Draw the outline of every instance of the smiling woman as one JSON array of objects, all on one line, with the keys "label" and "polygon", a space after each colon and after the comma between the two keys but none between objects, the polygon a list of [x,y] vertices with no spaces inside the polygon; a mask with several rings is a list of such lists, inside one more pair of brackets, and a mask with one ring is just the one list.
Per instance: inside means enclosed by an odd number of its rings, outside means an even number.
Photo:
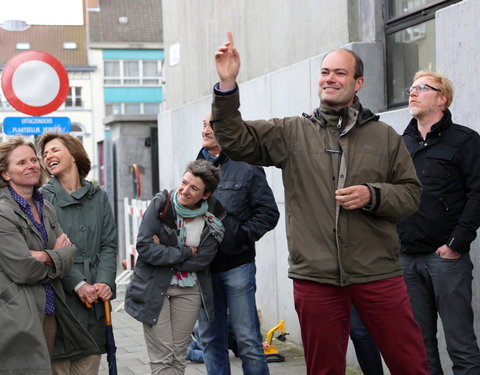
[{"label": "smiling woman", "polygon": [[[14,137],[0,144],[0,230],[2,241],[0,241],[0,295],[2,338],[0,342],[0,358],[2,358],[2,369],[8,373],[21,373],[42,374],[51,373],[51,359],[57,356],[74,355],[83,350],[95,350],[96,346],[88,334],[79,324],[65,304],[65,295],[59,279],[65,276],[72,265],[76,250],[69,238],[62,233],[54,209],[49,203],[44,201],[42,194],[37,190],[42,181],[42,169],[34,145],[20,137]],[[57,327],[62,327],[62,335],[56,335]],[[25,351],[27,345],[30,349],[26,355]]]},{"label": "smiling woman", "polygon": [[[80,353],[75,356],[66,356],[61,360],[54,363],[54,374],[98,373],[102,353],[105,353],[105,336],[104,327],[105,321],[104,302],[115,298],[115,287],[117,244],[115,222],[106,192],[85,179],[90,171],[90,160],[81,142],[70,134],[60,133],[46,133],[41,136],[39,143],[43,160],[49,172],[53,177],[41,189],[46,199],[52,203],[59,217],[61,226],[79,249],[72,269],[62,280],[62,285],[67,294],[67,303],[83,326],[95,340],[99,349]],[[85,301],[94,306],[86,308]]]},{"label": "smiling woman", "polygon": [[41,175],[41,169],[38,157],[33,149],[27,145],[20,145],[12,150],[9,156],[8,168],[2,172],[2,178],[9,183],[9,186],[23,196],[28,196],[32,194],[35,186],[39,184]]},{"label": "smiling woman", "polygon": [[225,209],[212,195],[218,184],[221,170],[205,160],[197,160],[188,164],[178,188],[169,193],[165,192],[157,194],[152,200],[143,217],[139,231],[136,247],[139,255],[132,280],[127,289],[125,300],[125,310],[143,324],[152,373],[168,372],[177,374],[184,373],[186,354],[190,336],[202,304],[209,318],[213,313],[213,292],[209,267],[223,238],[224,228],[221,221],[226,215]]}]

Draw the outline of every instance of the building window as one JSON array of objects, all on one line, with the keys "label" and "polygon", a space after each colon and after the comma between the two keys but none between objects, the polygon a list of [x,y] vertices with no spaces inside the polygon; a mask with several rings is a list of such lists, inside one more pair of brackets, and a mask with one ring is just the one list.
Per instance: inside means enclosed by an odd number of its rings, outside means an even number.
[{"label": "building window", "polygon": [[105,106],[105,112],[106,116],[112,115],[123,114],[158,114],[161,108],[161,103],[107,103]]},{"label": "building window", "polygon": [[65,102],[65,107],[70,107],[68,108],[75,107],[79,108],[83,107],[82,96],[81,97],[82,88],[80,87],[69,87],[69,91]]},{"label": "building window", "polygon": [[124,71],[123,84],[126,85],[139,85],[140,83],[140,71],[138,61],[124,61],[123,63]]},{"label": "building window", "polygon": [[70,134],[78,139],[83,143],[84,131],[84,129],[80,125],[76,123],[72,123],[71,125],[71,129]]},{"label": "building window", "polygon": [[121,105],[121,103],[108,103],[106,104],[105,105],[105,114],[106,116],[113,115],[121,114],[122,110]]},{"label": "building window", "polygon": [[121,61],[105,61],[104,64],[104,81],[105,85],[120,85],[121,83],[120,62]]},{"label": "building window", "polygon": [[27,42],[17,42],[16,45],[16,49],[19,50],[30,50],[31,48],[31,44]]},{"label": "building window", "polygon": [[127,114],[140,114],[141,112],[141,108],[140,103],[124,103],[124,113]]},{"label": "building window", "polygon": [[[0,88],[0,109],[6,109],[11,110],[13,109],[4,96],[2,91]],[[1,74],[1,70],[0,72]]]},{"label": "building window", "polygon": [[385,9],[386,13],[386,23],[385,30],[386,34],[387,104],[389,108],[407,105],[408,97],[403,90],[411,85],[414,74],[419,70],[429,68],[434,70],[436,66],[435,37],[435,11],[462,0],[387,0]]},{"label": "building window", "polygon": [[63,48],[69,50],[73,50],[77,49],[77,43],[75,42],[64,42],[63,44]]},{"label": "building window", "polygon": [[161,63],[160,65],[158,61],[147,60],[142,62],[143,72],[143,82],[145,85],[150,84],[155,84],[155,85],[160,83],[159,80],[161,77]]},{"label": "building window", "polygon": [[90,72],[86,71],[69,71],[68,74],[69,80],[90,80]]},{"label": "building window", "polygon": [[143,103],[143,113],[146,114],[158,114],[160,109],[159,104],[160,103]]},{"label": "building window", "polygon": [[162,60],[106,60],[104,63],[104,84],[111,86],[138,86],[153,85],[157,86],[161,84],[162,78]]}]

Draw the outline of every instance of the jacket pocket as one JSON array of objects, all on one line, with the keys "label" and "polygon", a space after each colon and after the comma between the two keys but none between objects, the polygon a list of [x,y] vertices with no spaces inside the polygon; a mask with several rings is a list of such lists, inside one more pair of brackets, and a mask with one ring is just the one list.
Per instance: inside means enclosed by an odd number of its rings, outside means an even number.
[{"label": "jacket pocket", "polygon": [[427,177],[438,178],[443,178],[441,179],[449,178],[452,176],[454,169],[452,169],[452,162],[454,158],[455,154],[455,150],[448,148],[436,146],[439,147],[431,150],[428,154],[426,158],[426,162],[424,167],[421,172],[423,176]]},{"label": "jacket pocket", "polygon": [[217,187],[216,191],[214,195],[222,204],[230,215],[234,216],[237,220],[242,221],[242,219],[249,216],[248,202],[247,195],[247,189],[242,181],[221,181]]},{"label": "jacket pocket", "polygon": [[19,292],[19,288],[17,284],[10,282],[5,288],[0,291],[0,309],[7,305],[17,296]]},{"label": "jacket pocket", "polygon": [[139,264],[134,268],[134,272],[133,277],[128,287],[128,294],[132,301],[139,303],[143,303],[149,300],[149,294],[153,291],[148,287],[152,285],[151,280],[155,275],[154,268],[144,263],[143,264]]},{"label": "jacket pocket", "polygon": [[[39,231],[35,228],[33,223],[28,222],[22,218],[19,220],[20,224],[19,228],[22,236],[28,244],[29,249],[40,250],[45,249],[45,245],[43,241],[42,237]],[[49,229],[46,227],[47,231]],[[50,237],[49,242],[50,244]],[[55,239],[52,240],[55,241]],[[53,250],[53,245],[52,248]]]}]

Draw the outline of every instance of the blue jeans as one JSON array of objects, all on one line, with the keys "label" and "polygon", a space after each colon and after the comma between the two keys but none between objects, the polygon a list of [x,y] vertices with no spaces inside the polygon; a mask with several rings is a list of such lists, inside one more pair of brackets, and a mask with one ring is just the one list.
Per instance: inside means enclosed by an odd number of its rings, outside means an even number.
[{"label": "blue jeans", "polygon": [[189,345],[187,350],[187,354],[186,359],[196,363],[204,363],[203,354],[203,347],[200,341],[200,337],[198,331],[198,324],[196,324],[193,330]]},{"label": "blue jeans", "polygon": [[228,347],[228,329],[227,314],[236,338],[239,356],[242,362],[243,375],[269,375],[269,370],[263,350],[262,339],[255,298],[256,286],[255,278],[256,268],[255,263],[248,263],[227,271],[218,273],[212,275],[214,295],[214,319],[208,323],[203,308],[200,313],[199,320],[199,331],[204,351],[204,359],[208,375],[231,375]]},{"label": "blue jeans", "polygon": [[354,306],[352,304],[350,312],[350,336],[354,345],[356,355],[362,371],[364,375],[384,375],[383,369],[382,360],[376,344],[368,332]]},{"label": "blue jeans", "polygon": [[468,254],[463,254],[457,259],[445,259],[433,253],[411,255],[401,253],[401,260],[404,271],[404,276],[411,302],[415,318],[420,326],[423,334],[426,349],[430,375],[440,375],[444,373],[440,361],[437,338],[437,314],[441,319],[445,335],[447,350],[453,363],[453,374],[458,375],[469,375],[480,374],[480,354],[473,326],[474,317],[471,303],[472,297],[472,273],[473,265]]}]

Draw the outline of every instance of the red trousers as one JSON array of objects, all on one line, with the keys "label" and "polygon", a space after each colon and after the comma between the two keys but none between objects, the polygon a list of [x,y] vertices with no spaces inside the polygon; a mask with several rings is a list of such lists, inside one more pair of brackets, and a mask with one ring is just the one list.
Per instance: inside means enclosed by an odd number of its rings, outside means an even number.
[{"label": "red trousers", "polygon": [[355,306],[364,324],[376,343],[392,375],[428,375],[426,353],[420,328],[415,321],[403,277],[401,276],[378,281],[341,287],[297,279],[294,280],[294,294],[295,306],[300,323],[308,375],[345,375],[345,361],[349,332],[350,304]]}]

